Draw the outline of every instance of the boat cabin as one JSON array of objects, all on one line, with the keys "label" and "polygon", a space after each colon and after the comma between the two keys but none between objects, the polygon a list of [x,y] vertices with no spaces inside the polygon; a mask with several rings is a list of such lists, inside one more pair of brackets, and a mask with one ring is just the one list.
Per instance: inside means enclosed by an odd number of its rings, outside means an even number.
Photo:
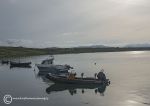
[{"label": "boat cabin", "polygon": [[53,64],[54,59],[55,58],[51,56],[51,58],[44,60],[43,60],[41,64],[45,64],[45,65],[49,64]]}]

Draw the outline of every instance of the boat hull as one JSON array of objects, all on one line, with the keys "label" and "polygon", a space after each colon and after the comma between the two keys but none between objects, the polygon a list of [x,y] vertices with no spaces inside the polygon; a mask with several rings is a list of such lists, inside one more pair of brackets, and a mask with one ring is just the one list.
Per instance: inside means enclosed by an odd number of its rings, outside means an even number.
[{"label": "boat hull", "polygon": [[62,65],[55,65],[52,64],[48,65],[36,65],[39,70],[39,72],[44,73],[58,74],[64,73],[68,73],[68,71],[69,69]]},{"label": "boat hull", "polygon": [[71,80],[66,77],[61,77],[53,75],[48,74],[46,77],[50,80],[56,83],[72,84],[87,85],[88,84],[89,85],[93,85],[108,84],[109,82],[109,80],[105,81],[101,81],[93,78],[94,79],[84,78],[76,78],[72,80]]},{"label": "boat hull", "polygon": [[31,67],[31,62],[23,63],[10,62],[10,66],[13,67]]}]

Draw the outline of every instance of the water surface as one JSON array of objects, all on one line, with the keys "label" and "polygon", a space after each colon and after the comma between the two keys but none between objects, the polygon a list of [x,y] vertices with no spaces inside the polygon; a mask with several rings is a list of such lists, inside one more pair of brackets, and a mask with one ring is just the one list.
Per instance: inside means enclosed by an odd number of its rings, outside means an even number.
[{"label": "water surface", "polygon": [[5,105],[2,100],[4,95],[9,94],[15,97],[48,97],[48,101],[39,100],[37,101],[13,101],[9,106],[32,106],[34,105],[39,106],[43,105],[44,106],[85,106],[145,106],[150,105],[150,52],[146,51],[134,51],[132,52],[120,52],[98,53],[90,53],[78,54],[56,55],[55,58],[55,64],[68,64],[73,66],[78,76],[83,72],[85,76],[94,77],[94,73],[98,72],[103,68],[107,76],[111,81],[110,85],[106,87],[96,88],[82,87],[76,86],[78,87],[72,87],[64,85],[58,85],[51,82],[41,76],[38,76],[38,70],[34,64],[39,63],[44,59],[49,56],[37,56],[19,59],[15,59],[15,61],[32,61],[32,68],[14,68],[10,69],[9,65],[0,65],[0,105]]}]

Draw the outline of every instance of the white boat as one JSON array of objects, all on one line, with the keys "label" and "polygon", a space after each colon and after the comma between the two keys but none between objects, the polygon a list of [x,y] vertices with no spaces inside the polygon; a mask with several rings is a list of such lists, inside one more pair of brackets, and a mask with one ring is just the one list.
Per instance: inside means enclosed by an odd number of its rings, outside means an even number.
[{"label": "white boat", "polygon": [[73,69],[71,68],[74,68],[69,65],[57,65],[53,64],[54,59],[55,58],[51,56],[49,59],[43,60],[41,64],[36,64],[36,65],[39,70],[39,72],[43,73],[47,73],[58,74],[68,73],[68,70]]}]

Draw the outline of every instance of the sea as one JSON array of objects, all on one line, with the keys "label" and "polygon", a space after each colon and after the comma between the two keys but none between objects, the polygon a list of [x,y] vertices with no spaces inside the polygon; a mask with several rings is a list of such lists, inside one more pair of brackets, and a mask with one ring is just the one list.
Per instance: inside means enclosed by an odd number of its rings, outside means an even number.
[{"label": "sea", "polygon": [[94,74],[97,73],[103,69],[106,76],[110,81],[110,85],[106,86],[99,85],[95,87],[89,86],[68,85],[58,84],[48,80],[44,75],[39,74],[39,71],[35,64],[40,64],[44,59],[49,58],[49,55],[35,56],[30,57],[14,58],[8,58],[8,60],[14,61],[19,62],[17,61],[26,62],[32,62],[32,68],[22,68],[12,67],[8,64],[0,64],[0,106],[6,106],[4,105],[11,106],[149,106],[150,104],[150,51],[131,51],[127,52],[110,52],[90,53],[70,54],[54,55],[55,59],[53,64],[59,64],[63,65],[67,64],[73,67],[72,72],[76,72],[79,78],[83,72],[85,77],[94,77]]}]

